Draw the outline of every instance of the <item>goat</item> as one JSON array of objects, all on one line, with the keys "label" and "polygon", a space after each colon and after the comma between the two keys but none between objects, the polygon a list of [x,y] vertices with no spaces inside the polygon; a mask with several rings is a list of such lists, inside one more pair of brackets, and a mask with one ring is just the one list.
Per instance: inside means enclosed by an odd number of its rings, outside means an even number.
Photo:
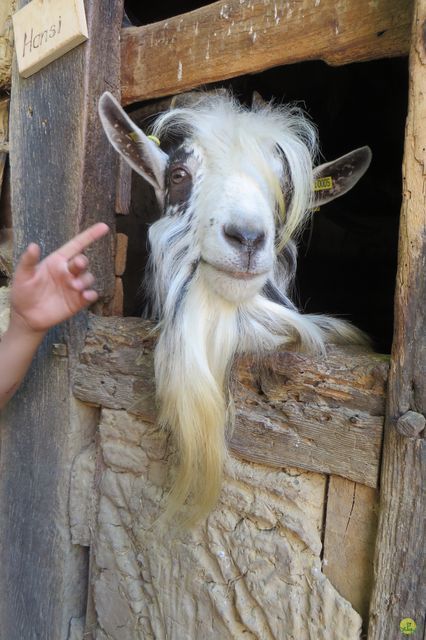
[{"label": "goat", "polygon": [[145,280],[146,294],[150,297],[152,318],[158,318],[160,333],[155,352],[155,372],[160,424],[170,429],[176,440],[179,461],[165,513],[169,519],[188,501],[188,522],[195,522],[209,513],[219,497],[223,466],[226,455],[226,425],[231,421],[232,403],[229,390],[230,369],[236,352],[264,353],[283,345],[316,353],[324,351],[326,342],[363,343],[366,337],[347,322],[324,315],[301,315],[287,294],[295,273],[297,236],[313,208],[346,193],[366,171],[371,159],[371,150],[365,146],[329,163],[312,168],[317,155],[316,130],[299,108],[257,102],[249,109],[242,106],[230,95],[193,93],[156,118],[150,138],[135,125],[112,95],[104,92],[99,104],[100,119],[112,145],[134,169],[153,186],[163,214],[149,229],[150,257]]}]

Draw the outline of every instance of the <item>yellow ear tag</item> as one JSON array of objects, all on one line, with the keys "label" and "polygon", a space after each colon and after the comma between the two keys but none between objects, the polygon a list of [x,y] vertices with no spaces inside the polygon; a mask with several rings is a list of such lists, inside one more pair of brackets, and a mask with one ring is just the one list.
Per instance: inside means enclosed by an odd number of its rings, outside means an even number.
[{"label": "yellow ear tag", "polygon": [[329,177],[323,177],[319,178],[314,181],[314,191],[330,190],[333,186],[333,181],[331,176],[327,176]]},{"label": "yellow ear tag", "polygon": [[154,142],[159,146],[161,145],[159,138],[153,135],[148,135],[147,137]]},{"label": "yellow ear tag", "polygon": [[[135,132],[130,132],[127,136],[135,142],[138,142],[140,139],[137,133]],[[157,137],[153,135],[150,135],[146,137],[151,140],[156,144],[159,146],[161,145],[160,141]]]}]

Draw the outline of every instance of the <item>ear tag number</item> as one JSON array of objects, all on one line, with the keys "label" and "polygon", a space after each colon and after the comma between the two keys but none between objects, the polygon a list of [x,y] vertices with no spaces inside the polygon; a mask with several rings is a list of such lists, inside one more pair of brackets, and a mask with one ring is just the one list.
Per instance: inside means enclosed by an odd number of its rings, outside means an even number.
[{"label": "ear tag number", "polygon": [[315,191],[329,190],[333,188],[333,181],[331,176],[327,176],[329,177],[325,177],[317,178],[314,182],[314,191],[317,192]]}]

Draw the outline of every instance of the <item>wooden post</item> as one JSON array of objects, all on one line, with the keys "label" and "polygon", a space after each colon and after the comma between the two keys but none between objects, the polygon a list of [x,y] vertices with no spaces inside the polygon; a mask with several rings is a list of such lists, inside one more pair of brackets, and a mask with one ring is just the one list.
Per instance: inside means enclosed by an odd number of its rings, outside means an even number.
[{"label": "wooden post", "polygon": [[[78,403],[71,394],[70,378],[86,328],[86,314],[80,314],[77,318],[50,331],[41,348],[24,385],[2,415],[0,475],[0,638],[19,639],[67,640],[81,627],[86,605],[88,565],[87,551],[71,544],[68,517],[68,501],[71,464],[76,455],[92,441],[97,422],[97,411]],[[11,105],[11,143],[12,203],[16,258],[30,241],[40,242],[44,256],[94,221],[103,220],[112,225],[114,216],[115,155],[99,127],[96,103],[103,90],[119,93],[119,36],[122,17],[122,2],[113,0],[86,1],[89,40],[28,79],[22,79],[13,71]],[[114,283],[113,237],[102,239],[88,254],[103,301],[112,298]]]},{"label": "wooden post", "polygon": [[425,458],[424,434],[426,406],[426,372],[425,367],[426,345],[426,281],[425,277],[426,245],[426,30],[426,0],[415,1],[410,58],[409,108],[406,131],[403,200],[400,227],[399,261],[396,285],[395,312],[395,329],[390,372],[381,479],[379,530],[376,545],[375,570],[375,584],[370,609],[369,640],[390,640],[402,637],[399,622],[409,617],[417,624],[416,638],[423,638],[425,629],[424,516],[424,490]]}]

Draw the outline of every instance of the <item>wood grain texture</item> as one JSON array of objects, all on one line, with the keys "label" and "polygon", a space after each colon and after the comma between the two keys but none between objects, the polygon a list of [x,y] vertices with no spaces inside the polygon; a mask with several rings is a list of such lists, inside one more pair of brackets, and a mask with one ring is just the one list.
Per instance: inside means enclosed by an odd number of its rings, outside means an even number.
[{"label": "wood grain texture", "polygon": [[[265,357],[261,363],[243,357],[236,366],[234,393],[237,422],[229,445],[232,452],[244,459],[277,467],[294,466],[309,470],[337,474],[371,486],[376,486],[383,424],[385,389],[388,364],[383,356],[346,349],[331,348],[326,360],[288,352],[281,352]],[[156,419],[153,353],[155,342],[152,324],[135,318],[91,318],[89,331],[74,378],[74,393],[81,400],[108,408],[124,409],[150,422]]]},{"label": "wood grain texture", "polygon": [[[70,392],[70,375],[86,326],[85,313],[50,331],[42,345],[24,384],[1,416],[0,501],[0,636],[8,639],[41,638],[48,640],[68,640],[71,619],[84,616],[86,605],[88,564],[86,551],[71,544],[68,514],[69,483],[73,458],[92,441],[98,418],[97,411],[76,402]],[[11,155],[13,219],[16,258],[30,241],[40,242],[44,256],[95,220],[113,221],[114,215],[114,155],[106,139],[101,137],[96,110],[98,96],[107,87],[118,94],[119,69],[118,40],[122,14],[121,2],[95,0],[86,3],[90,40],[27,80],[20,79],[14,69],[11,102]],[[90,253],[91,262],[97,276],[102,296],[108,297],[114,283],[113,246],[110,239],[103,239]],[[108,85],[104,73],[106,60],[108,64]]]},{"label": "wood grain texture", "polygon": [[424,526],[426,453],[424,432],[412,431],[412,437],[403,434],[398,428],[399,419],[411,412],[419,415],[419,420],[413,422],[419,424],[426,413],[426,282],[425,278],[426,250],[426,0],[417,0],[415,4],[410,60],[409,107],[407,123],[403,171],[403,201],[401,213],[399,255],[395,303],[395,327],[390,370],[388,400],[381,478],[380,514],[375,563],[375,583],[370,612],[369,640],[376,640],[400,638],[399,623],[402,618],[412,618],[417,624],[416,637],[423,638],[425,630],[426,573],[424,563]]},{"label": "wood grain texture", "polygon": [[213,3],[189,13],[146,26],[125,28],[122,33],[122,99],[124,104],[182,92],[200,85],[260,71],[276,66],[308,60],[322,60],[334,65],[407,54],[409,50],[410,16],[411,0],[382,0],[368,3],[355,0],[279,0],[227,0]]},{"label": "wood grain texture", "polygon": [[368,626],[368,612],[373,580],[373,561],[378,515],[378,490],[337,476],[330,476],[327,498],[324,538],[323,571],[340,594],[349,601],[362,618],[366,626]]}]

